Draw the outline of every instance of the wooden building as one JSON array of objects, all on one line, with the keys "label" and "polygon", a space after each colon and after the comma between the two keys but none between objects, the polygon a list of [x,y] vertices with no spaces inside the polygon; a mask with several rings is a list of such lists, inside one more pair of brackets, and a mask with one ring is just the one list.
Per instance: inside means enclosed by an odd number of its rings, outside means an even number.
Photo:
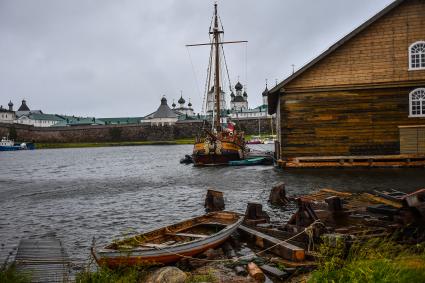
[{"label": "wooden building", "polygon": [[346,157],[409,154],[425,156],[425,0],[397,0],[332,46],[325,52],[270,90],[268,98],[269,102],[269,114],[276,113],[278,140],[276,146],[279,158],[283,161],[299,157],[342,156]]}]

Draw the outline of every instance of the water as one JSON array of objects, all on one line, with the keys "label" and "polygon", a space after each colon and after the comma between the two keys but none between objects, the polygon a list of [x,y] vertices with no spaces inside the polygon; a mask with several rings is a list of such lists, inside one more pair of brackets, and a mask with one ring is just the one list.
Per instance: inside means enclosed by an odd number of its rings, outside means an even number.
[{"label": "water", "polygon": [[408,192],[425,186],[424,169],[298,170],[283,171],[264,166],[254,167],[215,167],[201,168],[179,164],[179,160],[193,148],[189,145],[177,145],[175,146],[151,146],[45,150],[10,152],[0,152],[0,245],[0,260],[4,259],[7,255],[18,243],[21,238],[54,233],[62,239],[69,254],[74,262],[81,263],[88,258],[90,246],[94,235],[99,246],[126,235],[144,232],[160,226],[202,214],[204,198],[208,188],[214,188],[225,192],[226,209],[244,212],[247,202],[261,202],[274,219],[287,219],[294,209],[293,205],[283,210],[267,206],[267,198],[272,185],[285,181],[289,195],[298,195],[308,193],[315,189],[327,187],[348,191],[365,191],[377,188],[385,189],[390,188],[400,189]]}]

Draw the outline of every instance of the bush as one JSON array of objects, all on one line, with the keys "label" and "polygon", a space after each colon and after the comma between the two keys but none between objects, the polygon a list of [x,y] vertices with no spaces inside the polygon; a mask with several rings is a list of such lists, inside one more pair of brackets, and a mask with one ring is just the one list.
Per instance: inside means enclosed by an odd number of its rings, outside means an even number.
[{"label": "bush", "polygon": [[0,282],[3,283],[24,283],[31,282],[30,277],[28,274],[19,273],[16,269],[15,265],[11,265],[3,266],[0,270]]}]

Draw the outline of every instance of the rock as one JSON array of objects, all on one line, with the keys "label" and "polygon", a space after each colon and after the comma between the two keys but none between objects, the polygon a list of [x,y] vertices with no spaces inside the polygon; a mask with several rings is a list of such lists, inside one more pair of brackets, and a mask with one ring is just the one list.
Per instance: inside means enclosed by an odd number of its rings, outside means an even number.
[{"label": "rock", "polygon": [[176,267],[166,266],[168,267],[163,267],[158,269],[150,275],[148,277],[145,282],[148,283],[184,283],[187,279],[187,274],[182,271]]},{"label": "rock", "polygon": [[220,248],[219,248],[215,250],[213,249],[209,249],[203,253],[208,260],[212,260],[217,259],[224,256],[223,250]]}]

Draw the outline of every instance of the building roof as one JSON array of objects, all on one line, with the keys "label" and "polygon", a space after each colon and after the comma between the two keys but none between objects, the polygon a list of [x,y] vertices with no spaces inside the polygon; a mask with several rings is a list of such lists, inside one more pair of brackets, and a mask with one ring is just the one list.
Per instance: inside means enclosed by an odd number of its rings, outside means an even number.
[{"label": "building roof", "polygon": [[274,114],[276,111],[276,106],[279,93],[280,89],[298,77],[311,67],[333,52],[341,46],[364,30],[378,20],[398,6],[406,0],[397,0],[390,4],[371,18],[354,30],[330,47],[324,52],[311,61],[305,65],[300,69],[290,76],[285,79],[274,87],[269,91],[268,99],[269,109],[269,114]]},{"label": "building roof", "polygon": [[25,116],[32,120],[50,121],[63,121],[64,119],[64,118],[60,116],[55,114],[51,114],[35,113],[30,112],[28,115],[24,115],[20,117],[22,117]]},{"label": "building roof", "polygon": [[6,112],[13,113],[15,112],[8,109],[4,108],[1,106],[0,107],[0,112]]},{"label": "building roof", "polygon": [[111,118],[100,118],[96,119],[99,120],[105,123],[106,124],[136,124],[141,123],[139,122],[145,118],[141,117],[119,117],[117,118],[113,117]]},{"label": "building roof", "polygon": [[22,103],[18,110],[19,111],[30,111],[30,110],[26,103],[26,102],[25,98],[23,101],[22,99]]},{"label": "building roof", "polygon": [[153,115],[152,118],[177,118],[177,114],[172,110],[170,108],[167,103],[167,100],[164,96],[161,100],[161,104],[157,110]]}]

